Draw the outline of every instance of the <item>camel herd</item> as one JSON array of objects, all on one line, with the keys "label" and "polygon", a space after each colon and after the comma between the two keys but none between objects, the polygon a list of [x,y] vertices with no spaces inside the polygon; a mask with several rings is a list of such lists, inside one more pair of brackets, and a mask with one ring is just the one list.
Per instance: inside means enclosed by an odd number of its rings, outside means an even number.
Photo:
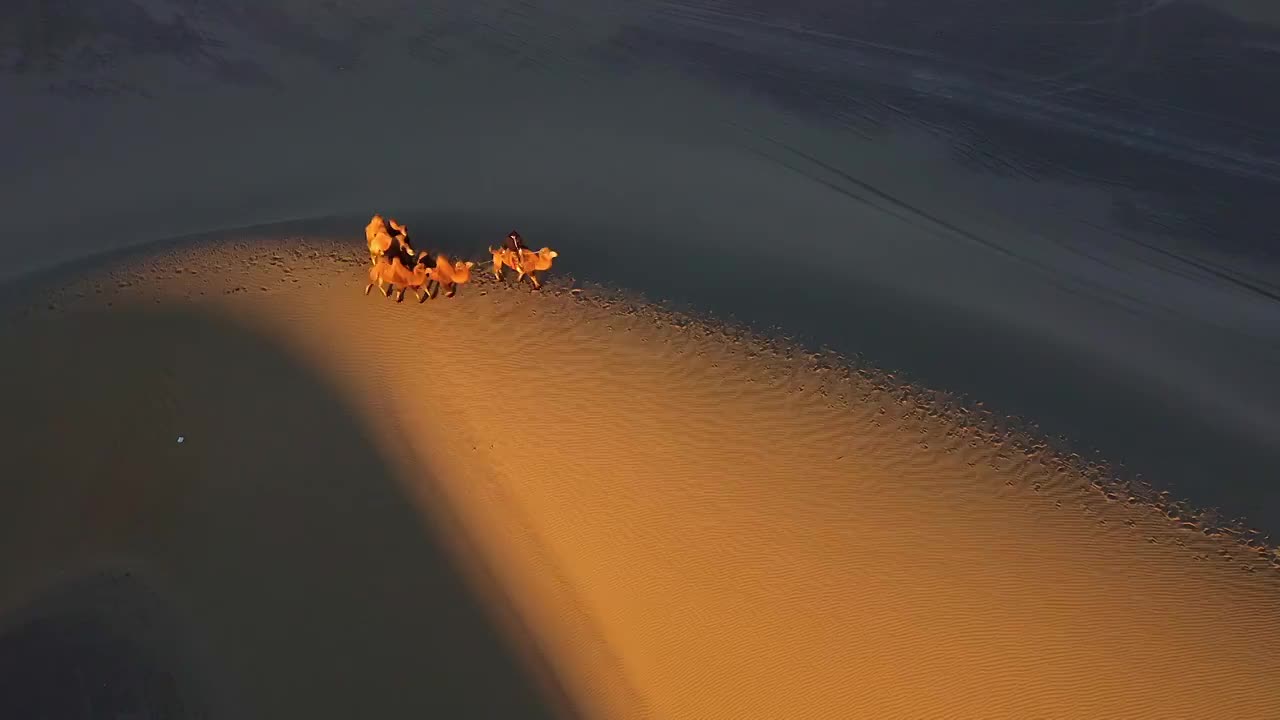
[{"label": "camel herd", "polygon": [[[433,255],[427,251],[415,252],[410,242],[407,228],[393,219],[385,219],[376,213],[366,227],[366,239],[371,261],[365,295],[376,285],[387,298],[396,293],[396,302],[402,302],[406,291],[412,290],[421,302],[433,297],[433,290],[443,289],[446,297],[453,297],[459,285],[469,282],[475,262],[467,261],[452,261],[444,254]],[[528,277],[535,289],[541,287],[536,274],[548,270],[559,253],[546,247],[534,251],[527,248],[518,232],[512,231],[498,248],[489,247],[495,276],[500,281],[504,267],[517,271],[517,282]]]}]

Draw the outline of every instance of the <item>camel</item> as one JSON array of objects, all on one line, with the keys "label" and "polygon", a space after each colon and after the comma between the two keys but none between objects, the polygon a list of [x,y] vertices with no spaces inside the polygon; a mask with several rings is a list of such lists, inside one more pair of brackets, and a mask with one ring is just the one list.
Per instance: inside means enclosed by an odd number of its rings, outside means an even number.
[{"label": "camel", "polygon": [[[445,297],[452,297],[456,292],[457,286],[469,282],[471,269],[475,264],[470,261],[457,261],[451,262],[446,255],[437,255],[434,267],[429,270],[428,277],[438,286],[446,289]],[[431,298],[431,290],[428,286],[427,297]]]},{"label": "camel", "polygon": [[406,290],[413,289],[418,297],[420,303],[430,296],[428,285],[433,271],[428,264],[426,259],[429,254],[424,251],[419,254],[412,270],[408,269],[401,261],[399,257],[393,257],[389,260],[381,256],[369,270],[369,283],[363,292],[367,295],[376,284],[385,296],[390,297],[391,292],[398,289],[397,303],[403,301]]},{"label": "camel", "polygon": [[553,259],[558,257],[558,252],[545,246],[536,252],[524,249],[513,250],[505,247],[495,248],[490,247],[489,251],[493,257],[494,274],[498,281],[502,279],[501,270],[505,266],[518,272],[517,283],[527,275],[530,279],[535,289],[540,289],[540,284],[535,273],[550,269]]},{"label": "camel", "polygon": [[414,257],[414,252],[409,243],[407,228],[393,219],[386,221],[380,214],[375,214],[366,227],[366,237],[371,259],[371,264],[376,265],[379,259],[388,256],[393,257],[400,256],[407,260]]}]

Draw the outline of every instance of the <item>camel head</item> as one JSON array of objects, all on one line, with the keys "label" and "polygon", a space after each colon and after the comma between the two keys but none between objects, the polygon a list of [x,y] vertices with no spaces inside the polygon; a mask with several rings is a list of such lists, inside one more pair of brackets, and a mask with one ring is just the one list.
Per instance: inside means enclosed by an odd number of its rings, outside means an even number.
[{"label": "camel head", "polygon": [[367,242],[372,243],[373,238],[381,232],[385,233],[387,230],[385,222],[381,215],[375,214],[366,226],[366,238]]}]

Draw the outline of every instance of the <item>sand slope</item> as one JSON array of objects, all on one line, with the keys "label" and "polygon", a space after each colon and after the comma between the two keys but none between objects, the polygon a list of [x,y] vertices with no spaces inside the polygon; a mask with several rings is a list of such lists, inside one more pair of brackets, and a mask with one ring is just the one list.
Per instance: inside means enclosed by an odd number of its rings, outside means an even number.
[{"label": "sand slope", "polygon": [[[539,295],[484,281],[424,306],[362,295],[361,247],[297,239],[277,254],[233,244],[159,253],[74,284],[52,311],[41,297],[11,333],[34,333],[26,358],[75,346],[30,328],[93,310],[177,309],[268,338],[318,383],[272,392],[288,378],[237,364],[255,355],[221,335],[173,318],[131,370],[102,371],[117,393],[77,402],[57,363],[5,368],[5,457],[20,459],[0,505],[6,607],[53,569],[89,566],[112,537],[148,538],[119,545],[177,599],[185,623],[215,625],[254,611],[205,600],[271,575],[224,564],[260,553],[285,584],[302,572],[333,602],[308,617],[315,628],[345,617],[377,622],[374,633],[347,629],[322,645],[290,622],[301,587],[263,604],[251,635],[192,641],[215,667],[260,641],[283,657],[380,652],[377,642],[399,643],[395,675],[368,678],[389,693],[411,686],[426,662],[406,646],[413,639],[448,655],[466,634],[432,635],[452,622],[427,588],[401,594],[404,577],[423,579],[410,560],[427,530],[394,535],[367,522],[384,514],[357,507],[403,495],[429,527],[448,527],[490,609],[515,611],[499,624],[527,668],[543,658],[581,713],[598,717],[726,718],[945,717],[1073,718],[1276,717],[1280,710],[1280,574],[1268,554],[1169,517],[1141,498],[1105,494],[1107,484],[1042,448],[1032,453],[874,372],[852,373],[821,358],[796,357],[628,303],[552,289]],[[129,453],[114,470],[89,473],[66,457],[57,429],[81,406],[98,425],[180,426],[185,413],[217,413],[222,422],[195,426],[181,448],[157,428],[155,454]],[[319,706],[346,692],[323,663],[296,666],[293,681]],[[301,697],[229,674],[242,706],[286,710]],[[355,444],[363,431],[385,472],[362,473],[359,460],[324,462],[345,432]],[[333,392],[354,421],[305,441],[309,426],[337,412],[307,399]],[[213,357],[230,373],[225,383],[192,390],[190,371]],[[100,508],[126,485],[133,532]],[[222,549],[248,528],[276,527],[252,548]],[[305,466],[274,461],[280,448],[320,458]],[[353,520],[303,528],[301,518],[343,515]],[[363,500],[385,478],[397,491]],[[158,472],[171,479],[143,488],[137,479]],[[215,562],[192,564],[198,546]]]}]

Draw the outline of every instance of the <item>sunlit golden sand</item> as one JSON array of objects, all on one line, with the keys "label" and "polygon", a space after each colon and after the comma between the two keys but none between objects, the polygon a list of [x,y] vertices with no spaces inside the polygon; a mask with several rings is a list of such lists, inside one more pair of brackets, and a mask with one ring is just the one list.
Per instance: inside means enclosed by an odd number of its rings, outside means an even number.
[{"label": "sunlit golden sand", "polygon": [[[193,306],[271,334],[347,396],[404,474],[405,491],[425,516],[452,515],[579,707],[592,716],[680,718],[1280,718],[1280,572],[1268,550],[1208,534],[1188,519],[1170,517],[1152,499],[1119,491],[1102,475],[1025,438],[1002,435],[987,422],[869,370],[851,372],[829,358],[799,354],[595,293],[557,289],[554,269],[542,293],[479,273],[452,298],[399,304],[364,293],[367,256],[357,237],[350,245],[294,239],[275,252],[241,244],[160,253],[60,289],[56,311],[34,296],[26,324],[51,315],[126,307]],[[162,397],[117,412],[157,412]],[[25,481],[56,484],[56,476],[34,472]],[[66,562],[89,551],[76,549],[48,562]]]}]

